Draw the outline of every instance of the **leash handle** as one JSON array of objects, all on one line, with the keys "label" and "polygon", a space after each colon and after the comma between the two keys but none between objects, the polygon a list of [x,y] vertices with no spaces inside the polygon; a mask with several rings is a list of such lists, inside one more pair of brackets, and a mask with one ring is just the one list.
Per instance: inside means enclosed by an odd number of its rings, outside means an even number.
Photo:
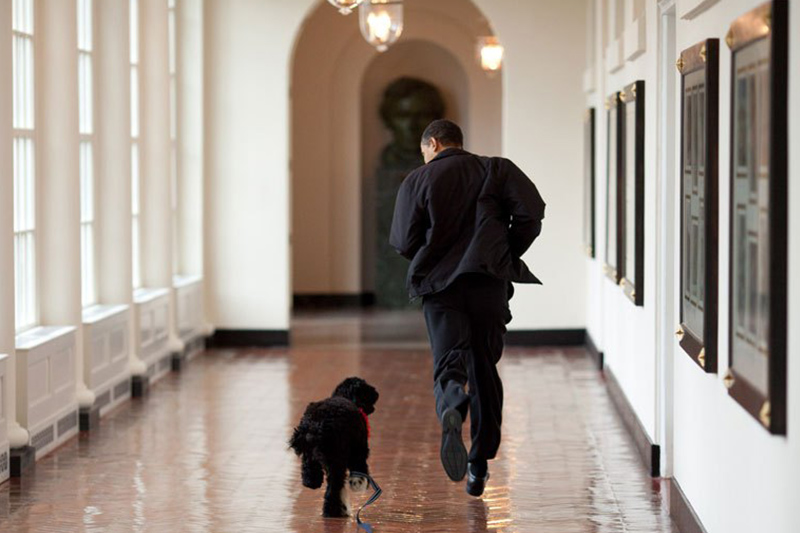
[{"label": "leash handle", "polygon": [[350,477],[354,477],[364,479],[367,481],[369,487],[371,487],[374,491],[372,495],[360,508],[356,515],[358,528],[363,530],[367,533],[373,533],[372,526],[368,523],[362,522],[360,516],[361,512],[368,506],[372,504],[379,499],[382,493],[382,490],[378,484],[374,481],[372,477],[364,473],[350,471]]}]

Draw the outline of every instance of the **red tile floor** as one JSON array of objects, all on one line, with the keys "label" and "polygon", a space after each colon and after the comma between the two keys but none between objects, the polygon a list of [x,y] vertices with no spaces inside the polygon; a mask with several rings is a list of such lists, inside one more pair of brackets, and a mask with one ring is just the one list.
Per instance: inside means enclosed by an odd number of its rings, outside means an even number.
[{"label": "red tile floor", "polygon": [[492,477],[484,497],[476,500],[446,478],[438,461],[439,430],[432,406],[430,357],[423,343],[417,315],[307,315],[293,323],[294,344],[291,349],[210,350],[152,388],[149,398],[130,402],[106,417],[96,431],[79,436],[38,462],[33,477],[0,484],[0,531],[173,532],[356,532],[355,521],[321,519],[321,492],[304,489],[299,482],[299,463],[285,447],[289,432],[308,402],[326,397],[342,377],[359,374],[379,388],[382,396],[372,417],[371,472],[385,491],[378,502],[365,510],[363,516],[378,532],[481,532],[560,533],[663,532],[678,531],[669,521],[665,484],[649,478],[605,391],[601,377],[581,349],[508,349],[500,366],[506,394],[503,444],[500,457],[490,464]]}]

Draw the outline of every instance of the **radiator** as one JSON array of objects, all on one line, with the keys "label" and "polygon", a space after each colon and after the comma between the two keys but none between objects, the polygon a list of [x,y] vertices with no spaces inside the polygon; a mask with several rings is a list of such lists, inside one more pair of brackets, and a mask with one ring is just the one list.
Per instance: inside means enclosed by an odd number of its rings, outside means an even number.
[{"label": "radiator", "polygon": [[154,374],[151,378],[151,382],[163,376],[169,370],[163,371],[159,365],[160,360],[170,355],[168,342],[169,338],[169,327],[170,291],[166,289],[139,289],[135,291],[134,298],[136,331],[138,335],[138,352],[145,365],[151,367],[155,365],[156,369]]},{"label": "radiator", "polygon": [[188,344],[197,337],[202,335],[204,327],[203,304],[203,281],[201,276],[174,276],[174,283],[175,299],[177,310],[177,327],[181,340]]},{"label": "radiator", "polygon": [[83,313],[84,340],[83,367],[84,380],[87,386],[95,395],[95,406],[99,407],[102,415],[112,409],[127,396],[113,394],[112,390],[122,382],[128,383],[129,377],[129,307],[125,305],[97,305],[86,309]]},{"label": "radiator", "polygon": [[77,418],[76,381],[75,377],[76,335],[74,327],[37,327],[16,337],[17,376],[16,389],[18,422],[28,431],[38,459],[77,433],[78,429]]}]

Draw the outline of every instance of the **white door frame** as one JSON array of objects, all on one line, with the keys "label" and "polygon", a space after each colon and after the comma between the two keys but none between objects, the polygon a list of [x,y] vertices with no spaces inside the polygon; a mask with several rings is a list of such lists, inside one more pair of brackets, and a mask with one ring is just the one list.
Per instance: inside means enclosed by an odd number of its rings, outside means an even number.
[{"label": "white door frame", "polygon": [[677,272],[674,256],[677,251],[675,225],[676,163],[676,90],[677,84],[675,64],[677,55],[676,44],[676,0],[659,0],[658,89],[658,109],[657,150],[658,165],[657,182],[658,200],[656,204],[657,241],[655,266],[656,270],[656,347],[657,361],[656,376],[657,442],[662,443],[661,472],[664,477],[672,477],[673,438],[674,362],[675,338],[673,334]]}]

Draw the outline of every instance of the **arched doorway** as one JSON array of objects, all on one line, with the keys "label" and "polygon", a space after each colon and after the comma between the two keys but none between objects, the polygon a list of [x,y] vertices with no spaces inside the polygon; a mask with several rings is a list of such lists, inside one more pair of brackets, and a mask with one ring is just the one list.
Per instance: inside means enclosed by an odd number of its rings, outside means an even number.
[{"label": "arched doorway", "polygon": [[434,3],[418,0],[406,0],[404,35],[394,48],[380,55],[361,38],[356,16],[342,17],[328,3],[320,3],[307,18],[298,36],[291,66],[291,238],[292,290],[297,299],[336,302],[358,302],[374,288],[373,262],[365,244],[374,242],[373,228],[364,206],[369,206],[369,188],[378,156],[387,137],[375,116],[384,80],[404,74],[425,78],[441,86],[454,107],[448,117],[464,121],[468,149],[482,153],[499,154],[501,146],[502,77],[487,77],[475,60],[477,38],[493,33],[488,21],[472,3],[461,0],[440,0]]},{"label": "arched doorway", "polygon": [[[404,292],[403,283],[406,261],[396,256],[386,242],[396,190],[405,173],[404,171],[387,172],[382,161],[382,151],[394,141],[380,112],[388,87],[402,79],[418,80],[435,88],[444,102],[444,117],[458,123],[467,131],[469,120],[469,85],[466,71],[453,53],[437,44],[420,40],[408,40],[397,44],[385,53],[375,57],[366,70],[361,88],[361,151],[363,183],[362,190],[362,287],[367,294],[376,294],[375,301],[381,307],[403,307],[407,301]],[[409,167],[421,165],[421,157],[415,145]]]}]

